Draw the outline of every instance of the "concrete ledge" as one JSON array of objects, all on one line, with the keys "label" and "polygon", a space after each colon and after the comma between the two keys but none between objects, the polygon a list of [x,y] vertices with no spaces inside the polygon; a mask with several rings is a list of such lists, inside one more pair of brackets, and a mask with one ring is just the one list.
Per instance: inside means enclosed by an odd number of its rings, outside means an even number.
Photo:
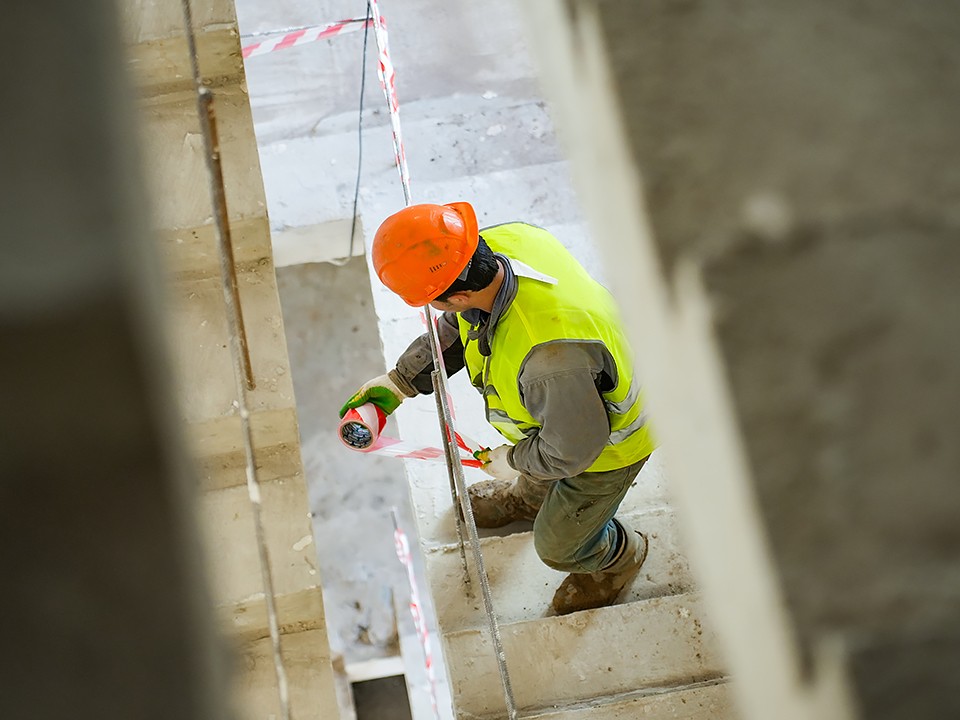
[{"label": "concrete ledge", "polygon": [[[345,218],[310,225],[289,227],[272,232],[272,248],[276,267],[339,260],[343,260],[350,250],[351,219]],[[365,243],[361,221],[358,217],[355,227],[353,248],[350,256],[362,256],[365,252]]]},{"label": "concrete ledge", "polygon": [[[277,595],[275,601],[281,635],[316,629],[324,629],[324,610],[321,586],[315,585],[303,589],[297,592]],[[248,642],[255,642],[270,636],[268,616],[265,598],[262,592],[230,605],[223,605],[218,608],[222,626],[231,638]]]},{"label": "concrete ledge", "polygon": [[[600,609],[500,626],[517,707],[527,710],[638,690],[718,679],[723,673],[715,636],[706,626],[699,595],[691,593]],[[444,649],[456,705],[461,717],[503,717],[505,705],[492,645],[487,631],[467,630],[444,635]]]},{"label": "concrete ledge", "polygon": [[[263,594],[259,557],[251,504],[245,486],[208,492],[200,497],[199,506],[207,556],[210,560],[210,591],[215,604],[232,606]],[[300,478],[279,480],[261,485],[262,517],[271,564],[275,592],[279,595],[292,594],[314,586],[318,580],[316,556],[304,482]]]},{"label": "concrete ledge", "polygon": [[[130,43],[137,43],[184,34],[184,25],[182,7],[176,3],[164,3],[153,0],[126,0],[118,9],[123,31],[123,37]],[[197,33],[227,27],[236,27],[236,14],[234,4],[231,0],[211,0],[192,7],[193,23]]]},{"label": "concrete ledge", "polygon": [[[146,179],[153,204],[154,226],[160,228],[193,228],[209,222],[213,214],[209,190],[209,176],[195,96],[187,93],[179,93],[174,100],[165,97],[163,102],[140,101],[140,111],[143,164],[151,170]],[[238,84],[217,89],[215,93],[215,108],[228,207],[231,221],[241,218],[264,217],[266,213],[258,151],[252,140],[253,122],[247,95]]]},{"label": "concrete ledge", "polygon": [[[210,278],[220,278],[220,256],[215,227],[211,219],[207,223],[191,227],[166,229],[155,232],[161,255],[166,265],[165,269],[176,282],[200,280]],[[266,270],[271,264],[271,242],[267,217],[263,215],[231,218],[230,227],[234,260],[240,274],[256,269]]]},{"label": "concrete ledge", "polygon": [[[171,289],[176,293],[172,298],[179,320],[170,330],[179,376],[184,379],[183,387],[194,388],[181,394],[180,405],[184,418],[189,423],[231,422],[237,391],[229,345],[222,286],[218,277],[201,281],[178,283]],[[240,274],[238,282],[256,388],[248,393],[248,406],[252,413],[296,408],[275,276],[272,267]],[[186,378],[205,377],[202,388],[187,384]],[[289,441],[298,441],[298,432],[292,432]]]},{"label": "concrete ledge", "polygon": [[[555,590],[566,575],[548,568],[540,561],[533,546],[532,532],[524,532],[501,538],[486,538],[480,542],[499,621],[504,624],[539,617],[545,617]],[[688,592],[693,588],[693,579],[679,543],[675,514],[669,509],[622,515],[634,528],[645,532],[650,540],[649,553],[641,572],[623,596],[623,603]],[[476,579],[471,580],[475,586],[472,596],[468,596],[462,582],[462,567],[458,546],[429,549],[425,554],[426,569],[440,628],[444,632],[486,628],[486,619]],[[473,567],[472,558],[468,555],[469,567]]]},{"label": "concrete ledge", "polygon": [[[194,84],[186,38],[184,34],[148,40],[127,47],[130,64],[135,76],[135,81],[142,97],[154,97],[184,91],[193,94]],[[200,68],[203,79],[214,86],[232,83],[239,84],[243,78],[243,63],[238,34],[234,26],[199,31],[196,36]]]},{"label": "concrete ledge", "polygon": [[[187,429],[187,436],[199,475],[200,490],[217,490],[246,485],[246,458],[244,453],[240,417],[231,415],[200,423],[191,423]],[[302,471],[300,455],[297,416],[294,408],[251,412],[250,421],[254,447],[254,454],[259,480],[265,482],[300,475]]]},{"label": "concrete ledge", "polygon": [[[323,720],[340,716],[335,699],[333,672],[330,659],[327,655],[327,638],[325,629],[314,629],[283,636],[282,653],[289,684],[291,715],[299,720]],[[269,637],[255,642],[247,643],[236,651],[239,660],[234,686],[235,708],[238,720],[258,720],[281,717],[278,696],[272,645]]]},{"label": "concrete ledge", "polygon": [[629,720],[644,718],[652,720],[735,720],[738,716],[734,709],[729,685],[724,681],[685,687],[658,689],[597,700],[572,706],[523,715],[524,720]]}]

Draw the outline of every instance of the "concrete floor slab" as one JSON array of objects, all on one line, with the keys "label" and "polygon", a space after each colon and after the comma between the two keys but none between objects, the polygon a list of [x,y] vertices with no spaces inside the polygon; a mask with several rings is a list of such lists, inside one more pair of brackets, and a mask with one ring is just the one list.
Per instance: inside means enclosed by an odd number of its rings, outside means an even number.
[{"label": "concrete floor slab", "polygon": [[[398,91],[403,109],[424,99],[481,96],[492,91],[501,96],[532,97],[537,94],[535,71],[524,41],[524,29],[511,2],[492,0],[481,5],[461,0],[439,3],[435,0],[407,0],[380,5],[388,21],[391,51],[398,75]],[[317,120],[353,110],[358,104],[363,33],[355,33],[257,58],[246,64],[261,144],[291,135],[308,134]],[[242,33],[269,31],[284,27],[325,23],[361,14],[363,7],[349,0],[238,0],[238,14]],[[367,107],[383,106],[382,97],[374,77],[375,45],[371,34],[369,41]],[[293,103],[297,112],[289,112]]]},{"label": "concrete floor slab", "polygon": [[[316,690],[332,682],[330,664],[317,662],[318,657],[325,656],[326,644],[326,634],[324,630],[314,629],[282,635],[282,653],[290,689],[290,704],[292,715],[300,720],[325,720],[329,717],[328,710],[323,706]],[[237,698],[236,717],[240,720],[261,720],[265,718],[282,716],[279,705],[272,643],[268,636],[256,642],[247,644],[239,652],[239,667],[235,677]]]},{"label": "concrete floor slab", "polygon": [[[481,176],[515,169],[554,165],[562,161],[544,107],[534,101],[509,98],[488,101],[474,97],[458,102],[449,98],[403,106],[403,130],[415,202],[432,197],[431,184],[455,181],[466,176]],[[264,174],[272,180],[266,187],[273,228],[292,227],[330,221],[347,216],[351,212],[358,153],[357,114],[355,110],[326,122],[309,136],[288,138],[263,147],[261,154]],[[363,167],[363,195],[383,186],[403,206],[392,151],[391,129],[386,114],[379,111],[382,100],[364,112]],[[305,194],[315,200],[310,203],[290,201]]]}]

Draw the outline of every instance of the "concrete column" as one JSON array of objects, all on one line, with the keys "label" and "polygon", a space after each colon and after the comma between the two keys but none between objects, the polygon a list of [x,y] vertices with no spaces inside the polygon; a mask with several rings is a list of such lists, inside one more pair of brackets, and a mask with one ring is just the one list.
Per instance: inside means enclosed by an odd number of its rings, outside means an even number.
[{"label": "concrete column", "polygon": [[[280,709],[253,513],[246,486],[244,449],[231,356],[207,170],[180,0],[125,0],[122,9],[130,63],[136,73],[147,178],[153,202],[155,233],[167,274],[182,417],[199,471],[199,510],[213,592],[223,628],[233,642],[238,659],[234,701],[241,718],[279,717]],[[213,90],[240,298],[255,385],[248,397],[255,461],[262,490],[262,519],[271,565],[292,714],[299,720],[336,717],[338,710],[302,464],[295,402],[270,243],[269,226],[233,4],[231,0],[192,4],[200,70],[206,84]]]},{"label": "concrete column", "polygon": [[165,346],[159,339],[160,312],[157,267],[134,156],[133,120],[113,2],[42,1],[9,3],[4,9],[3,69],[0,73],[0,215],[3,219],[0,270],[0,490],[1,615],[4,641],[0,718],[69,718],[84,720],[108,718],[226,718],[226,655],[215,636],[189,500],[192,479],[175,427]]},{"label": "concrete column", "polygon": [[598,241],[605,246],[610,274],[634,332],[695,564],[728,656],[742,710],[747,718],[943,718],[960,714],[956,685],[960,656],[960,483],[960,408],[960,296],[956,160],[960,119],[960,14],[953,3],[765,2],[706,3],[690,0],[644,3],[540,0],[530,6],[548,91],[552,95]]}]

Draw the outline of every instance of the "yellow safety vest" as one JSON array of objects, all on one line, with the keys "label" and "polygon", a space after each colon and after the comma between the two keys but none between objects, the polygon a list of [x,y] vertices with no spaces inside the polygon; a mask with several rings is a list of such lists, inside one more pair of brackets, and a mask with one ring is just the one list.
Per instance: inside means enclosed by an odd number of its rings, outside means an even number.
[{"label": "yellow safety vest", "polygon": [[610,434],[606,447],[587,471],[598,472],[626,467],[648,456],[657,447],[644,413],[640,382],[634,377],[633,354],[624,333],[616,305],[609,292],[592,278],[562,244],[543,229],[522,223],[512,223],[483,229],[481,235],[493,251],[519,261],[557,281],[553,283],[518,275],[518,289],[515,299],[498,321],[492,339],[490,357],[481,356],[477,342],[468,338],[470,323],[458,314],[460,335],[465,351],[466,366],[473,384],[483,394],[488,422],[514,444],[541,427],[523,405],[518,377],[524,362],[533,349],[543,344],[568,340],[602,342],[613,357],[617,369],[616,388],[602,394],[610,425]]}]

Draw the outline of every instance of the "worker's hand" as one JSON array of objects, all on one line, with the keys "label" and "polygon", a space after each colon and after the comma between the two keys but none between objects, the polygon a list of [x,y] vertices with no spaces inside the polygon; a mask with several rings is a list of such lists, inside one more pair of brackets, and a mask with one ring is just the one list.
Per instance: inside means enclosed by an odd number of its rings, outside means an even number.
[{"label": "worker's hand", "polygon": [[361,387],[340,409],[339,414],[341,418],[351,409],[355,408],[367,403],[372,403],[381,409],[385,414],[389,415],[399,407],[405,396],[388,375],[382,375],[366,382]]},{"label": "worker's hand", "polygon": [[482,462],[481,470],[497,479],[510,480],[514,479],[519,475],[518,471],[509,464],[508,455],[511,445],[502,445],[492,449],[483,449],[475,453],[475,457]]}]

